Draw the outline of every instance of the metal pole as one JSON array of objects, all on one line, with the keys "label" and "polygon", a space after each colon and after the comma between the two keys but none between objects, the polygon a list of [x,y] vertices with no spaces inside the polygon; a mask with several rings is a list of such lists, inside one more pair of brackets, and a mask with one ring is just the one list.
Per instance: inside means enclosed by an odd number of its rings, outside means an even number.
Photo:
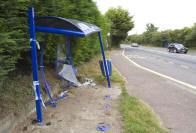
[{"label": "metal pole", "polygon": [[71,64],[73,68],[73,62],[71,54],[71,47],[70,36],[66,36],[66,57],[70,62],[70,66]]},{"label": "metal pole", "polygon": [[40,87],[38,76],[38,69],[37,56],[36,39],[35,30],[34,13],[34,8],[30,7],[28,11],[29,19],[29,27],[30,37],[31,53],[32,63],[33,79],[33,86],[35,94],[36,107],[37,119],[38,124],[41,124],[42,122],[42,105]]},{"label": "metal pole", "polygon": [[103,60],[104,65],[106,73],[107,83],[108,81],[108,87],[110,88],[111,87],[110,80],[109,73],[106,61],[104,50],[104,48],[102,40],[101,34],[99,31],[98,34],[100,42],[101,49]]}]

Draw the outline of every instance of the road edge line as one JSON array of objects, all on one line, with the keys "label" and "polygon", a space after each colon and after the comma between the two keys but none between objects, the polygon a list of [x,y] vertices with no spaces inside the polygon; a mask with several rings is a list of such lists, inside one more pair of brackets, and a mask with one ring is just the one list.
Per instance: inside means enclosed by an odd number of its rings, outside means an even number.
[{"label": "road edge line", "polygon": [[125,52],[125,47],[121,55],[125,58],[130,62],[136,66],[137,67],[144,70],[152,73],[159,76],[173,81],[177,83],[181,84],[185,86],[193,89],[196,90],[196,86],[190,84],[176,79],[168,76],[160,73],[152,70],[148,68],[142,66],[133,61],[124,54]]}]

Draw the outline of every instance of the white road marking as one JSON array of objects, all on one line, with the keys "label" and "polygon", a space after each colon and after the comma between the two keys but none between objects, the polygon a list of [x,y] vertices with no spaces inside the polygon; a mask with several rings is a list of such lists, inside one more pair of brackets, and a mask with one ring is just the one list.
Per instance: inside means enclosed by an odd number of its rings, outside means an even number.
[{"label": "white road marking", "polygon": [[187,69],[189,69],[189,67],[185,65],[180,65],[180,67]]},{"label": "white road marking", "polygon": [[167,62],[170,64],[175,64],[171,61]]},{"label": "white road marking", "polygon": [[171,84],[173,84],[181,89],[189,92],[195,95],[196,95],[196,91],[193,89],[187,89],[187,87],[176,82],[174,82],[170,80],[167,80],[169,81],[165,81]]},{"label": "white road marking", "polygon": [[133,61],[128,57],[124,54],[125,50],[125,48],[122,53],[122,56],[126,58],[126,59],[137,67],[149,72],[150,72],[161,77],[168,79],[183,85],[185,86],[193,89],[196,90],[196,86],[190,84],[176,79],[163,74],[159,73],[148,68],[142,66],[138,64]]},{"label": "white road marking", "polygon": [[126,55],[130,58],[139,59],[145,59],[147,58],[142,56],[136,55]]}]

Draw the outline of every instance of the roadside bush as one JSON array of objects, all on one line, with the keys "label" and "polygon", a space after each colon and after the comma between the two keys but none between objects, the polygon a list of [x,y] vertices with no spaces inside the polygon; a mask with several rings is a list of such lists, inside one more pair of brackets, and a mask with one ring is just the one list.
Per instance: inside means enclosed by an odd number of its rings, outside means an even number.
[{"label": "roadside bush", "polygon": [[[89,22],[101,27],[102,29],[103,40],[105,40],[108,27],[107,22],[101,14],[96,6],[95,2],[91,0],[84,0],[80,1],[76,0],[37,0],[32,2],[31,0],[2,0],[0,3],[0,15],[1,13],[0,22],[0,78],[0,82],[2,82],[8,74],[16,69],[25,69],[26,67],[31,68],[30,63],[30,58],[29,53],[30,47],[28,34],[28,20],[27,11],[29,6],[31,5],[35,8],[36,16],[48,15],[53,16],[58,16],[66,18],[79,19],[79,20]],[[72,38],[72,53],[75,60],[74,64],[79,64],[83,62],[87,61],[94,56],[100,51],[99,48],[98,39],[95,35],[80,39]],[[54,61],[56,54],[55,55],[56,49],[56,44],[64,44],[65,38],[64,36],[47,34],[46,40],[47,44],[46,55],[46,63],[50,64]],[[37,40],[42,42],[44,33],[37,33]],[[23,65],[15,65],[19,62],[23,62]],[[16,66],[20,66],[19,68]]]}]

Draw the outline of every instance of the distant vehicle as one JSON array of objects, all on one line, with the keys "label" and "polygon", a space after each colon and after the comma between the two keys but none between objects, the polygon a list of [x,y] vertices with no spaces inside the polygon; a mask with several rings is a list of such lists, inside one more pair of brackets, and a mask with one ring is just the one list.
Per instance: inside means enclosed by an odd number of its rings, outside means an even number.
[{"label": "distant vehicle", "polygon": [[139,47],[138,43],[132,43],[131,46],[134,47]]},{"label": "distant vehicle", "polygon": [[179,53],[185,53],[185,55],[188,51],[188,47],[187,49],[183,44],[175,43],[171,43],[173,44],[169,44],[168,48],[168,52]]}]

